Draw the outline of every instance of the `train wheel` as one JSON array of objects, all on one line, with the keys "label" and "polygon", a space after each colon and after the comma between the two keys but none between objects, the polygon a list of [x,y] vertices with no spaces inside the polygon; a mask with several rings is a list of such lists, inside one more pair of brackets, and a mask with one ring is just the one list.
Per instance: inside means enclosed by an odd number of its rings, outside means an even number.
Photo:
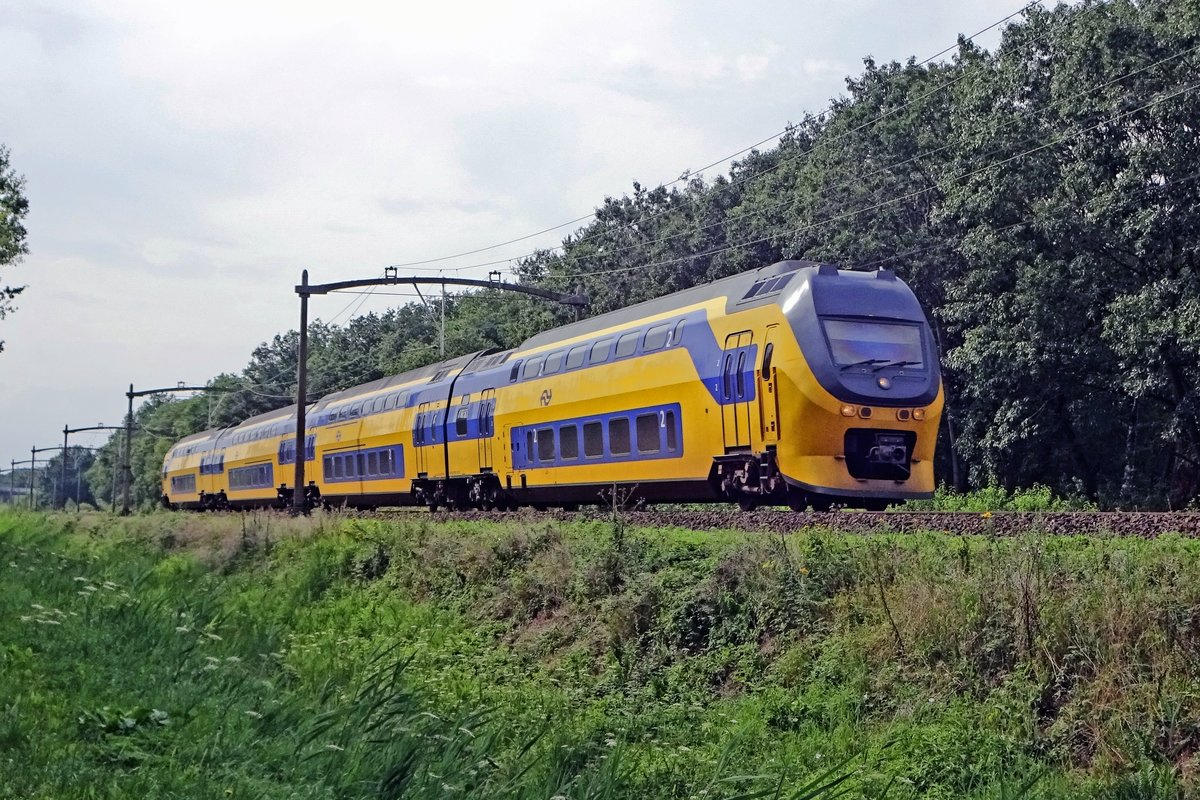
[{"label": "train wheel", "polygon": [[824,513],[828,512],[833,508],[833,503],[831,500],[822,498],[813,498],[811,505],[813,510],[817,512]]},{"label": "train wheel", "polygon": [[789,494],[787,501],[789,509],[795,512],[804,512],[808,507],[808,502],[806,497],[801,494]]},{"label": "train wheel", "polygon": [[737,501],[740,509],[744,512],[752,512],[758,508],[758,504],[757,500],[750,498],[742,498]]}]

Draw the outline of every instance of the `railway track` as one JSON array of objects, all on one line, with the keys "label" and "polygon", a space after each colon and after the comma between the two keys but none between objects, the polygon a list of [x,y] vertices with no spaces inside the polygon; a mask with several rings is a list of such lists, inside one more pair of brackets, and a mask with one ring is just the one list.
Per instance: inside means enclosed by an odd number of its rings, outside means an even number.
[{"label": "railway track", "polygon": [[[870,512],[847,511],[826,513],[771,510],[748,512],[726,509],[709,510],[639,510],[623,512],[625,522],[634,527],[676,527],[693,530],[736,530],[749,532],[788,533],[807,528],[820,527],[849,532],[903,532],[936,531],[958,534],[1008,536],[1039,532],[1061,535],[1101,535],[1152,538],[1173,532],[1190,537],[1200,537],[1200,512],[997,512],[993,513],[904,511]],[[587,509],[577,512],[524,509],[518,512],[501,513],[475,511],[434,513],[432,517],[439,520],[605,521],[613,518],[610,511]]]}]

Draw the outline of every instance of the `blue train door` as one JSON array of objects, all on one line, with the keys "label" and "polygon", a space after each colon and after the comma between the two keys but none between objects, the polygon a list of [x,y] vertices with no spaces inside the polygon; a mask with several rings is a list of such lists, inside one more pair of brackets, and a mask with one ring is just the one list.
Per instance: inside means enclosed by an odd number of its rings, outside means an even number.
[{"label": "blue train door", "polygon": [[753,384],[754,366],[750,347],[754,336],[749,330],[729,335],[726,340],[721,363],[721,392],[725,450],[746,449],[751,448],[750,431],[750,399],[754,393]]},{"label": "blue train door", "polygon": [[478,446],[479,458],[479,472],[493,472],[494,411],[495,407],[495,389],[490,388],[483,391],[478,410],[479,434]]}]

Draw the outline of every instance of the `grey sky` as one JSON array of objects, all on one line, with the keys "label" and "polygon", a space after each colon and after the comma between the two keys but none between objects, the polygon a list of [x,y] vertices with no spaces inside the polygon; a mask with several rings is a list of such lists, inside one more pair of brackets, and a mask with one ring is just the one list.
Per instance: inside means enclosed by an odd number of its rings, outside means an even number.
[{"label": "grey sky", "polygon": [[[290,289],[305,267],[318,282],[381,274],[383,266],[485,247],[587,214],[607,195],[624,194],[635,180],[651,186],[737,151],[828,105],[868,54],[881,61],[929,56],[1020,8],[1020,0],[717,2],[337,3],[163,2],[115,0],[10,0],[0,17],[0,137],[27,183],[31,256],[4,277],[29,286],[16,313],[0,324],[0,466],[60,440],[63,424],[119,423],[126,388],[204,381],[221,372],[240,372],[255,344],[296,325],[296,303]],[[525,254],[557,243],[567,230],[443,265],[447,268]],[[329,320],[358,298],[315,299],[313,315]],[[384,309],[398,297],[368,299],[354,313]],[[989,48],[999,39],[994,30],[977,41]]]}]

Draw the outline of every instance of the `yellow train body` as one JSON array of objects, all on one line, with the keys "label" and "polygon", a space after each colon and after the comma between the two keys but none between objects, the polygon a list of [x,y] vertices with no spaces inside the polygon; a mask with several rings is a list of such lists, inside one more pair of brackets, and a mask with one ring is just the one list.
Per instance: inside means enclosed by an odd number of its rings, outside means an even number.
[{"label": "yellow train body", "polygon": [[[314,501],[363,507],[411,504],[483,508],[608,502],[614,490],[622,500],[737,501],[744,507],[775,503],[822,508],[834,503],[871,507],[933,493],[933,459],[943,399],[934,338],[910,290],[889,273],[846,273],[827,265],[792,261],[774,265],[539,334],[511,351],[475,353],[330,395],[308,409],[304,443],[306,494]],[[296,452],[295,407],[257,416],[236,427],[198,434],[175,445],[163,464],[163,502],[186,507],[246,507],[290,503]]]}]

